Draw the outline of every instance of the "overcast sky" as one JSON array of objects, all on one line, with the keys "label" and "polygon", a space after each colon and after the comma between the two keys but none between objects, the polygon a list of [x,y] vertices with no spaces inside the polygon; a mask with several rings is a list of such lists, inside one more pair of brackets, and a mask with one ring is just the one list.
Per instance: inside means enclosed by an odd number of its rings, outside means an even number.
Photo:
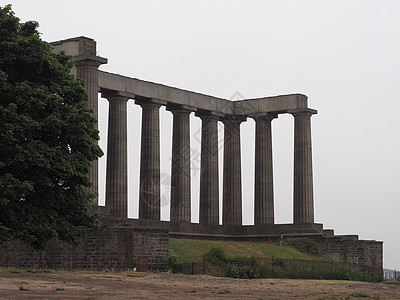
[{"label": "overcast sky", "polygon": [[[302,92],[309,97],[309,106],[319,111],[312,118],[315,220],[327,229],[335,229],[335,234],[358,234],[360,238],[384,241],[384,267],[400,269],[399,209],[400,165],[399,113],[400,109],[400,1],[349,1],[277,1],[193,1],[19,0],[8,1],[1,0],[2,5],[12,2],[14,13],[24,21],[35,20],[40,23],[40,31],[44,40],[53,41],[79,36],[86,36],[97,40],[98,55],[108,58],[109,63],[100,68],[103,70],[228,99],[252,98]],[[273,123],[275,214],[277,223],[292,223],[293,116],[281,115]],[[141,109],[130,101],[128,105],[129,133],[129,217],[137,217]],[[254,141],[254,121],[249,119],[242,125],[243,211],[245,224],[252,224],[253,213]],[[192,221],[198,222],[199,146],[198,135],[201,123],[198,118],[191,116],[191,139],[193,151],[192,178]],[[171,113],[161,110],[162,152],[161,165],[166,189],[169,183],[172,118]],[[101,145],[106,151],[107,101],[100,98],[100,115]],[[163,200],[162,219],[169,220],[168,198]],[[102,185],[104,184],[105,160],[100,161]],[[100,199],[104,202],[104,186],[100,190]]]}]

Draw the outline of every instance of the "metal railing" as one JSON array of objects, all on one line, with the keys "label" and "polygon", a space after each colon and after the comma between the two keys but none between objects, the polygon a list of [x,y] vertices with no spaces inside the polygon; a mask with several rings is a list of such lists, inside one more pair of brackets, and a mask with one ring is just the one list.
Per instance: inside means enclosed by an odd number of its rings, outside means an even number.
[{"label": "metal railing", "polygon": [[304,260],[292,258],[291,259],[273,258],[263,258],[251,257],[249,258],[231,258],[224,261],[214,262],[203,261],[187,262],[176,264],[173,268],[173,272],[188,274],[205,274],[215,276],[225,276],[237,278],[280,278],[325,279],[348,280],[373,281],[378,281],[382,280],[382,275],[375,273],[371,273],[360,271],[357,267],[334,260]]}]

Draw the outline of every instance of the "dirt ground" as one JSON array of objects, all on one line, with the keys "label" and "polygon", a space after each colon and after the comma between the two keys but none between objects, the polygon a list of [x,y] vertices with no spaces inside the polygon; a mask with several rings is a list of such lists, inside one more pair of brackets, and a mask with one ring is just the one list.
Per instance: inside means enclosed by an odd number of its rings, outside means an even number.
[{"label": "dirt ground", "polygon": [[205,275],[185,275],[181,274],[125,272],[121,273],[82,271],[53,271],[49,273],[0,273],[0,299],[159,299],[280,299],[358,299],[362,298],[377,299],[400,299],[400,283],[366,283],[339,281],[298,280],[266,279],[251,280],[216,277]]}]

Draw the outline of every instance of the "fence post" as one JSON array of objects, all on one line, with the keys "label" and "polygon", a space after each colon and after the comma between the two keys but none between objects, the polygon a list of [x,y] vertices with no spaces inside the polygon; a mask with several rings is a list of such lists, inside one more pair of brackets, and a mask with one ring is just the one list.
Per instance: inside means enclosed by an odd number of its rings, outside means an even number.
[{"label": "fence post", "polygon": [[273,279],[274,277],[274,258],[272,255],[271,269],[272,272],[270,273],[272,273],[271,276]]},{"label": "fence post", "polygon": [[313,258],[312,269],[311,276],[314,280],[315,275],[314,277],[314,269],[315,259]]},{"label": "fence post", "polygon": [[203,274],[207,273],[206,272],[206,262],[207,261],[203,260]]},{"label": "fence post", "polygon": [[292,257],[293,261],[292,259],[292,278],[294,278],[294,272],[295,274],[294,265],[295,259],[296,258]]},{"label": "fence post", "polygon": [[194,262],[192,262],[192,267],[191,274],[194,275]]}]

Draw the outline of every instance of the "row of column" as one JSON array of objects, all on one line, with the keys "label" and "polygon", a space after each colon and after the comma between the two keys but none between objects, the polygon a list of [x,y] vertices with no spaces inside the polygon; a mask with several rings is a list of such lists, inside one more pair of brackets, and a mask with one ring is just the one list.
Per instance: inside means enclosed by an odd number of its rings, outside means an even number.
[{"label": "row of column", "polygon": [[[106,207],[111,215],[123,218],[127,217],[127,103],[128,98],[120,95],[102,95],[109,100],[109,118],[106,186]],[[155,100],[141,100],[135,100],[142,108],[141,154],[140,161],[139,219],[160,220],[160,137],[159,108],[163,105]],[[191,223],[190,129],[190,110],[182,107],[168,107],[173,115],[172,163],[171,170],[171,196],[170,221]],[[310,117],[316,112],[307,108],[290,112],[294,117],[294,224],[314,223],[312,164],[311,135]],[[199,223],[219,225],[218,136],[218,123],[220,117],[211,113],[195,113],[202,121],[201,146],[200,201]],[[256,127],[255,153],[254,218],[255,225],[274,224],[274,200],[271,122],[278,115],[267,113],[255,117]],[[222,119],[224,126],[223,197],[223,225],[242,225],[242,202],[240,124],[245,121],[245,117],[228,116]]]}]

